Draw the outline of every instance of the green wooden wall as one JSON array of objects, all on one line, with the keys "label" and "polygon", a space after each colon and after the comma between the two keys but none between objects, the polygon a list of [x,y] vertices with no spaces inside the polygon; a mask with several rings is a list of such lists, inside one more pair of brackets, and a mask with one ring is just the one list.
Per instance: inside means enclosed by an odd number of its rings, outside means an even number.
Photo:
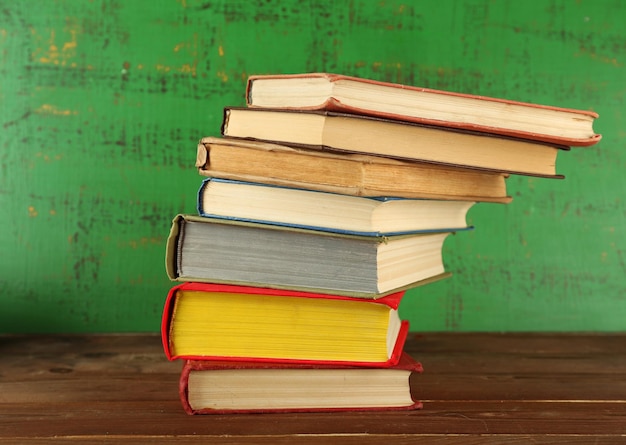
[{"label": "green wooden wall", "polygon": [[596,147],[575,149],[560,156],[557,169],[567,177],[562,181],[512,176],[507,183],[515,200],[510,205],[480,204],[468,216],[476,231],[459,234],[445,243],[444,258],[454,278],[409,292],[401,307],[402,316],[412,322],[412,331],[613,331],[626,329],[626,237],[624,96],[626,92],[626,3],[621,0],[536,0],[522,1],[474,0],[402,1],[255,0],[0,0],[0,216],[0,332],[73,332],[158,331],[163,300],[170,285],[164,270],[164,246],[173,214],[195,211],[195,195],[200,179],[194,168],[196,142],[201,136],[218,135],[223,106],[244,105],[244,86],[248,74],[329,71],[429,87],[597,111],[601,116],[594,128],[605,137]]}]

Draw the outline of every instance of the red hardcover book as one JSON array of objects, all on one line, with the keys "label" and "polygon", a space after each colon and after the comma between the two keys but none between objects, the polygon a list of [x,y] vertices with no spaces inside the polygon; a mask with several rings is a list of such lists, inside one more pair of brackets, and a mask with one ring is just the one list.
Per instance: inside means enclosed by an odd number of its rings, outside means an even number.
[{"label": "red hardcover book", "polygon": [[209,360],[236,360],[266,362],[329,364],[341,364],[355,366],[388,367],[398,363],[408,331],[408,322],[400,320],[397,309],[405,291],[398,292],[373,300],[344,296],[223,284],[188,282],[170,288],[164,307],[161,330],[163,347],[168,359]]},{"label": "red hardcover book", "polygon": [[422,365],[405,352],[395,366],[387,368],[370,368],[313,364],[289,364],[225,361],[186,361],[181,372],[179,389],[180,397],[185,412],[192,414],[337,411],[354,410],[405,410],[422,408],[422,403],[416,400],[410,384],[410,376],[422,372]]},{"label": "red hardcover book", "polygon": [[529,103],[490,97],[431,89],[328,73],[305,73],[299,74],[250,76],[247,85],[246,96],[248,107],[277,108],[300,110],[325,110],[359,114],[447,127],[471,130],[534,140],[561,145],[578,146],[591,146],[602,138],[592,130],[593,122],[598,116],[596,112]]}]

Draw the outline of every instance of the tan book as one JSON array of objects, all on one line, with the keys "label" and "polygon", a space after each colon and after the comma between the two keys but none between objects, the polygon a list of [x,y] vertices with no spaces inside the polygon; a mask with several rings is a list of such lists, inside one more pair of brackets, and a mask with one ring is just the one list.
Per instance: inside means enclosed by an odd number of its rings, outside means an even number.
[{"label": "tan book", "polygon": [[400,159],[504,172],[515,174],[548,177],[558,177],[556,170],[557,155],[569,147],[516,138],[462,130],[423,125],[415,123],[344,113],[309,111],[293,111],[253,108],[232,108],[225,108],[222,129],[223,136],[258,140],[315,149],[374,155]]},{"label": "tan book", "polygon": [[355,196],[391,196],[409,198],[440,199],[508,203],[511,199],[506,190],[506,174],[451,167],[425,163],[403,161],[374,156],[355,154],[343,154],[289,147],[277,144],[227,138],[206,137],[201,140],[198,146],[196,165],[201,175],[222,178],[338,193]]},{"label": "tan book", "polygon": [[417,400],[417,387],[410,384],[411,380],[423,371],[422,365],[405,352],[396,365],[386,368],[310,363],[285,363],[250,361],[186,360],[180,376],[179,393],[183,408],[189,415],[209,414],[307,412],[328,412],[382,410],[406,410],[422,408],[422,403]]},{"label": "tan book", "polygon": [[358,235],[387,236],[438,231],[456,232],[471,229],[466,220],[467,213],[475,203],[471,201],[437,200],[427,199],[409,199],[393,197],[363,197],[240,181],[212,177],[204,179],[198,193],[197,210],[201,216],[295,227],[339,233],[345,233]]}]

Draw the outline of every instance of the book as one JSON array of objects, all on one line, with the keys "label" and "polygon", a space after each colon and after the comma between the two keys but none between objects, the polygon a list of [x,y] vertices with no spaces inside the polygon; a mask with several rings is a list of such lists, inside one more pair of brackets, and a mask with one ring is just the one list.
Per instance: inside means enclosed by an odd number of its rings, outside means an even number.
[{"label": "book", "polygon": [[556,172],[557,153],[570,148],[522,139],[456,129],[452,129],[360,115],[322,111],[293,111],[272,109],[225,107],[222,128],[222,136],[265,141],[314,149],[366,154],[415,161],[541,177],[563,177]]},{"label": "book", "polygon": [[417,400],[415,387],[411,388],[411,378],[423,371],[422,365],[408,354],[403,353],[398,364],[387,368],[366,368],[350,366],[311,364],[291,364],[194,360],[185,361],[180,377],[179,392],[183,408],[189,414],[265,413],[270,412],[307,412],[420,409],[423,404]]},{"label": "book", "polygon": [[319,110],[329,110],[368,115],[442,126],[459,128],[518,137],[570,146],[589,146],[598,142],[602,137],[593,131],[593,124],[598,114],[592,111],[580,110],[425,88],[328,73],[306,73],[287,75],[255,75],[248,78],[246,97],[248,107]]},{"label": "book", "polygon": [[293,289],[373,298],[411,286],[416,286],[428,280],[446,276],[442,255],[443,244],[450,232],[389,236],[358,236],[266,224],[252,223],[190,215],[177,215],[173,221],[166,249],[166,270],[171,280],[194,282],[214,282],[285,289]]},{"label": "book", "polygon": [[466,219],[467,212],[476,203],[469,201],[429,200],[421,199],[407,199],[391,197],[358,197],[340,194],[216,178],[208,178],[203,180],[198,193],[198,211],[200,215],[209,217],[288,226],[316,230],[361,235],[386,236],[434,231],[454,232],[469,229]]},{"label": "book", "polygon": [[344,296],[243,286],[190,282],[175,286],[169,291],[164,308],[161,333],[164,350],[168,359],[197,359],[262,361],[260,362],[339,363],[357,366],[392,366],[398,362],[408,332],[408,322],[401,320],[398,314],[398,308],[404,292],[397,292],[376,300],[367,300]]},{"label": "book", "polygon": [[209,137],[201,138],[198,145],[196,165],[200,174],[206,176],[337,193],[355,196],[392,196],[396,197],[507,203],[511,201],[506,188],[506,174],[450,167],[426,163],[400,161],[383,157],[355,154],[341,154],[288,147],[284,145],[254,141]]}]

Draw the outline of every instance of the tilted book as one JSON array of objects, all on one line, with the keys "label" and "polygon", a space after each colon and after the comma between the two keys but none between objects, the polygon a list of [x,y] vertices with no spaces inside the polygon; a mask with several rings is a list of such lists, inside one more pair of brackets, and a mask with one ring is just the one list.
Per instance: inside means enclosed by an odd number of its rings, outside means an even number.
[{"label": "tilted book", "polygon": [[455,92],[445,91],[329,73],[282,74],[254,75],[248,78],[246,98],[249,107],[315,110],[327,110],[368,115],[447,127],[451,127],[524,138],[569,146],[589,146],[598,142],[602,137],[593,131],[593,124],[598,114],[592,111],[572,109]]},{"label": "tilted book", "polygon": [[450,232],[389,236],[361,236],[257,223],[252,223],[191,215],[179,215],[174,218],[166,247],[166,270],[170,279],[180,281],[213,282],[284,289],[293,289],[373,298],[402,289],[419,285],[446,276],[442,255],[443,244]]},{"label": "tilted book", "polygon": [[408,122],[358,115],[325,111],[293,111],[262,108],[239,108],[231,107],[225,109],[222,127],[222,136],[264,141],[315,149],[383,156],[399,159],[523,175],[546,177],[563,177],[556,172],[557,155],[570,147],[523,139],[457,129],[451,129]]},{"label": "tilted book", "polygon": [[317,412],[379,410],[405,410],[422,408],[422,403],[417,400],[415,388],[411,386],[411,377],[422,372],[422,365],[406,353],[403,353],[398,363],[388,368],[380,368],[314,364],[288,364],[241,361],[212,361],[202,360],[186,361],[180,374],[179,393],[183,408],[189,414],[269,413],[274,412]]},{"label": "tilted book", "polygon": [[209,217],[287,226],[349,234],[375,236],[386,236],[437,231],[455,232],[470,229],[466,221],[467,212],[476,203],[469,201],[410,199],[387,197],[361,197],[332,193],[216,178],[208,178],[203,180],[198,192],[198,211],[200,215]]},{"label": "tilted book", "polygon": [[345,296],[254,287],[192,282],[177,285],[169,291],[164,308],[161,331],[164,350],[168,359],[250,360],[263,362],[338,363],[360,366],[392,366],[398,362],[408,331],[408,322],[400,320],[397,309],[405,292],[398,292],[373,301]]},{"label": "tilted book", "polygon": [[507,174],[451,167],[434,164],[401,161],[384,157],[355,154],[340,154],[314,150],[301,149],[273,143],[227,138],[204,137],[198,144],[196,166],[201,175],[206,176],[314,190],[366,197],[389,196],[424,199],[459,200],[507,203],[511,201],[506,189]]}]

